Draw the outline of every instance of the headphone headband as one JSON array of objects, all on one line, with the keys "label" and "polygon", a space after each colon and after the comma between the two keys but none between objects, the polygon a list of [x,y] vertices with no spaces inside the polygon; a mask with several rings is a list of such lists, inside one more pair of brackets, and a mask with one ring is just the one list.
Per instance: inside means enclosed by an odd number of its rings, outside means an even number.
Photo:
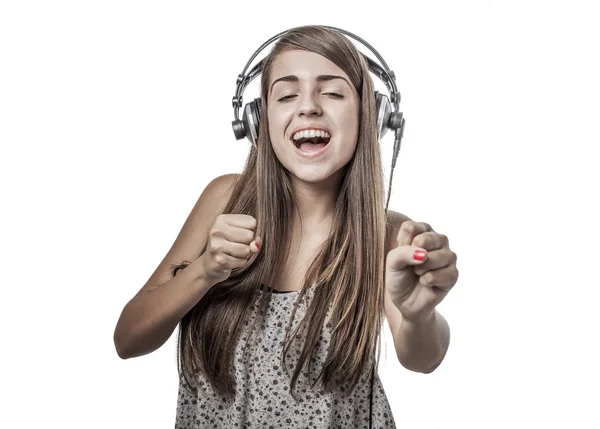
[{"label": "headphone headband", "polygon": [[[376,75],[385,85],[390,95],[390,102],[394,105],[395,111],[399,111],[399,107],[401,96],[396,86],[394,72],[390,70],[386,63],[378,52],[368,43],[365,40],[354,34],[345,30],[329,26],[323,27],[334,30],[354,39],[361,43],[371,51],[377,58],[381,64],[381,66],[361,52],[361,54],[368,64],[370,71]],[[236,83],[236,91],[232,100],[232,104],[234,109],[234,121],[239,121],[239,110],[242,106],[243,102],[243,94],[249,83],[261,73],[264,59],[257,63],[246,76],[246,72],[258,54],[270,44],[284,35],[292,31],[303,27],[296,27],[279,33],[262,44],[252,55],[242,71],[238,76]]]}]

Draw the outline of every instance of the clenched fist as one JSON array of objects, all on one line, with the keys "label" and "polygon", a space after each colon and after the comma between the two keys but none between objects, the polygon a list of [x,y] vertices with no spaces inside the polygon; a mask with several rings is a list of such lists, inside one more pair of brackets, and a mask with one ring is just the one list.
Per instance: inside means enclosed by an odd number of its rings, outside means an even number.
[{"label": "clenched fist", "polygon": [[244,266],[252,254],[258,252],[261,242],[259,237],[255,237],[257,222],[255,218],[249,215],[239,214],[222,214],[218,215],[209,232],[207,247],[205,252],[202,256],[206,278],[210,283],[215,284],[225,280],[230,276],[233,269]]}]

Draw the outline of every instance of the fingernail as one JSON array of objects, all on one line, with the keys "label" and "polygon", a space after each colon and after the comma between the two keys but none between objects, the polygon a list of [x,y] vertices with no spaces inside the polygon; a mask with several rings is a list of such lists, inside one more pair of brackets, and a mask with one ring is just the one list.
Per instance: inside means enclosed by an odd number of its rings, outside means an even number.
[{"label": "fingernail", "polygon": [[416,260],[420,261],[424,260],[426,255],[427,255],[427,251],[425,250],[421,250],[419,249],[414,252],[413,258]]},{"label": "fingernail", "polygon": [[259,251],[260,247],[258,243],[255,243],[256,248],[257,248]]}]

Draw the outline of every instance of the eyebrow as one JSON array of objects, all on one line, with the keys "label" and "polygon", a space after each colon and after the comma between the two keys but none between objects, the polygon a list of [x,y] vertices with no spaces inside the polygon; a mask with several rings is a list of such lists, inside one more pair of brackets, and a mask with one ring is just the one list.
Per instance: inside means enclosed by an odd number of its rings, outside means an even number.
[{"label": "eyebrow", "polygon": [[[317,83],[329,81],[336,79],[342,79],[352,88],[348,80],[341,76],[335,75],[318,75],[316,79]],[[273,88],[276,83],[281,81],[288,82],[297,83],[300,81],[296,75],[288,75],[277,79],[273,81],[270,90],[271,93]]]}]

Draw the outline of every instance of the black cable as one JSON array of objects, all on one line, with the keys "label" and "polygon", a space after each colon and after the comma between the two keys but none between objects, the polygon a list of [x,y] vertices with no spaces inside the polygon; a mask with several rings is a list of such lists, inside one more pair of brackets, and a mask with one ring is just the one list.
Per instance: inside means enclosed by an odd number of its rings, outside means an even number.
[{"label": "black cable", "polygon": [[392,163],[391,170],[390,178],[388,186],[388,192],[386,204],[385,208],[386,216],[387,214],[388,206],[391,194],[391,191],[393,175],[396,164],[397,157],[399,152],[403,135],[404,127],[405,123],[405,119],[401,118],[401,127],[395,129],[395,139],[393,149]]}]

